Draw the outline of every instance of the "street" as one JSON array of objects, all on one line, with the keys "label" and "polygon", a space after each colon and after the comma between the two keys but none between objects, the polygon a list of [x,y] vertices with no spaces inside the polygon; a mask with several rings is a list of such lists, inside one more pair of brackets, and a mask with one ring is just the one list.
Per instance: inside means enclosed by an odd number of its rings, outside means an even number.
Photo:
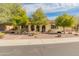
[{"label": "street", "polygon": [[30,45],[16,46],[1,46],[0,49],[0,56],[79,56],[79,42],[74,42],[76,43],[69,43],[55,44],[50,44],[36,45]]}]

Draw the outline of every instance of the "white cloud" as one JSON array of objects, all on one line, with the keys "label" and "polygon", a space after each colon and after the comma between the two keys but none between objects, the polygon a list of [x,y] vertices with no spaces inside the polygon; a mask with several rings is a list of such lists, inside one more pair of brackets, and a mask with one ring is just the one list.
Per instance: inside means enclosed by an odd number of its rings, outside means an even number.
[{"label": "white cloud", "polygon": [[48,17],[49,20],[55,20],[57,16],[53,16],[55,17]]},{"label": "white cloud", "polygon": [[58,12],[62,11],[66,11],[77,6],[79,6],[79,4],[75,3],[58,3],[46,4],[42,3],[44,4],[28,4],[24,5],[24,7],[27,11],[28,14],[31,14],[32,13],[37,9],[41,7],[45,13]]}]

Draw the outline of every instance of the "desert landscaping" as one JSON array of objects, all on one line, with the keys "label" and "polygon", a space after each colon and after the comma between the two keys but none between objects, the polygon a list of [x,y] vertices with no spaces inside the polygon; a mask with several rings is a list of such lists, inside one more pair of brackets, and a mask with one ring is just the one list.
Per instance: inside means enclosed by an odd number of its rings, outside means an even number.
[{"label": "desert landscaping", "polygon": [[48,39],[61,38],[74,37],[78,37],[79,35],[79,23],[78,19],[74,16],[67,13],[63,13],[63,14],[57,17],[53,20],[49,20],[46,15],[45,15],[43,10],[41,9],[43,8],[38,8],[32,15],[31,17],[28,16],[25,10],[22,6],[21,4],[0,4],[0,9],[1,7],[0,11],[2,11],[0,14],[1,15],[0,18],[0,39],[3,39],[1,40],[6,39],[6,40],[9,39],[7,40],[16,39]]}]

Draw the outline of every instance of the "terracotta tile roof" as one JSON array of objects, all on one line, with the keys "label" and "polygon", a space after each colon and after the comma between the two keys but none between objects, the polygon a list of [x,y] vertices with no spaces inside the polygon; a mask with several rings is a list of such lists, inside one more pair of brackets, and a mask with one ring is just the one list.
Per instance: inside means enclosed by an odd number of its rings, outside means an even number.
[{"label": "terracotta tile roof", "polygon": [[49,24],[55,24],[55,21],[53,20],[48,20]]}]

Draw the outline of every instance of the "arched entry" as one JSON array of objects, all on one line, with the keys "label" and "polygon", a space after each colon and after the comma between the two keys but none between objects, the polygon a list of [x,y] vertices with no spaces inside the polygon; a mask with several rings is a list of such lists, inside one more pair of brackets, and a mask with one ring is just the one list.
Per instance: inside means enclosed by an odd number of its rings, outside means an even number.
[{"label": "arched entry", "polygon": [[31,31],[34,31],[34,25],[31,25]]},{"label": "arched entry", "polygon": [[26,26],[25,29],[26,27],[26,32],[28,32],[28,25],[26,25]]},{"label": "arched entry", "polygon": [[46,28],[44,24],[42,27],[42,32],[45,32]]},{"label": "arched entry", "polygon": [[36,27],[36,31],[39,32],[40,30],[40,26],[38,24]]},{"label": "arched entry", "polygon": [[28,25],[24,26],[23,24],[21,27],[22,31],[24,31],[28,32]]}]

